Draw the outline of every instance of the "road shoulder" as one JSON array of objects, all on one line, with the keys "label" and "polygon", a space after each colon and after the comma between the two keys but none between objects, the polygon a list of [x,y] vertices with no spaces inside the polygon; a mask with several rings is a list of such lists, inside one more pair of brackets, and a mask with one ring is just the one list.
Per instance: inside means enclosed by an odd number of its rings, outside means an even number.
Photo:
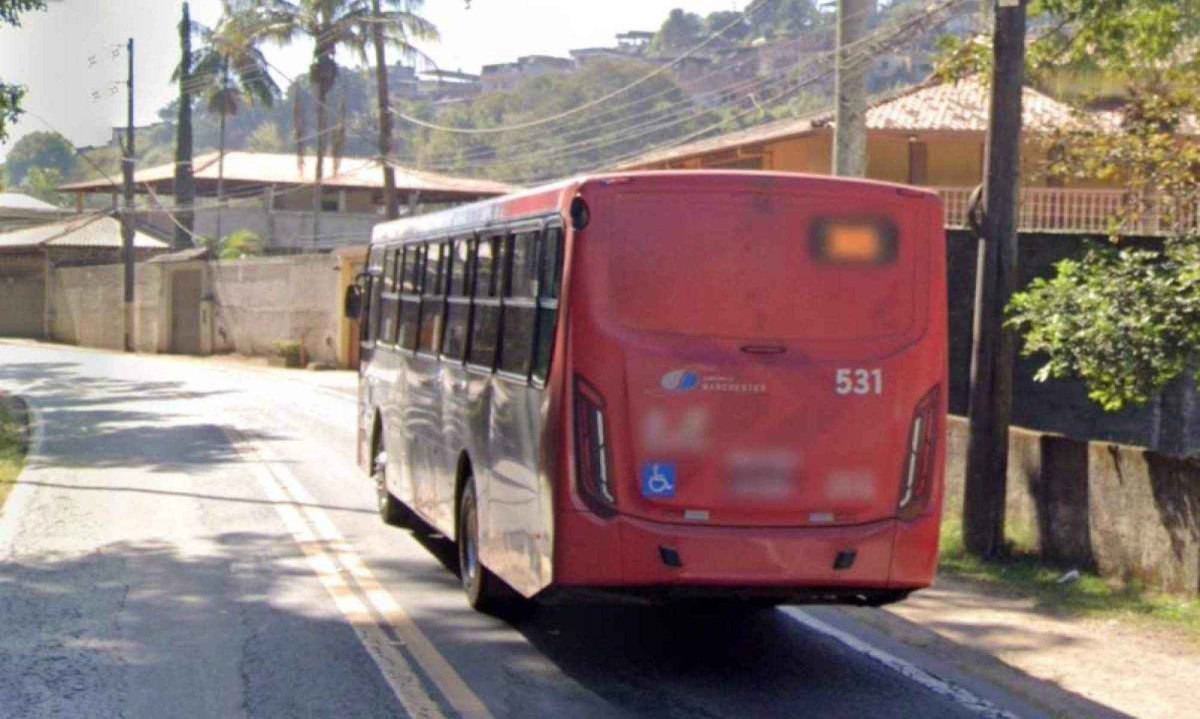
[{"label": "road shoulder", "polygon": [[1150,633],[1135,621],[1057,616],[1037,608],[1033,600],[1012,596],[980,582],[940,576],[935,586],[885,610],[845,608],[839,610],[844,616],[872,627],[899,642],[1022,697],[1052,714],[1068,716],[1096,716],[1097,705],[1110,708],[1113,716],[1128,715],[1151,718],[1186,717],[1194,710],[1194,678],[1200,671],[1200,650],[1192,642],[1159,633]]}]

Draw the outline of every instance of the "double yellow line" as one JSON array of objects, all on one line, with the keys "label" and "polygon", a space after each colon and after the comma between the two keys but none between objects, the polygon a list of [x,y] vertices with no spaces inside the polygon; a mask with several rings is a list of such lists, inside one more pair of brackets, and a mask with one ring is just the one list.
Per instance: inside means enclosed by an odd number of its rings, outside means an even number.
[{"label": "double yellow line", "polygon": [[379,582],[303,485],[290,472],[269,447],[249,440],[236,429],[223,426],[223,432],[248,469],[257,479],[317,577],[368,652],[408,714],[423,719],[439,719],[449,716],[490,719],[491,713],[409,616],[404,609]]}]

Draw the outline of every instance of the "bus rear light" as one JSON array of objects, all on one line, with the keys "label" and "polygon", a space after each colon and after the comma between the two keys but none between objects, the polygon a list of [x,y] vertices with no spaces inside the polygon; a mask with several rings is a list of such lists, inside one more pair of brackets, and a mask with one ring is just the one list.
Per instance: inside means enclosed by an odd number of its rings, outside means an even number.
[{"label": "bus rear light", "polygon": [[577,486],[581,499],[596,514],[607,517],[615,514],[616,500],[611,477],[611,458],[609,434],[606,424],[603,398],[598,391],[580,377],[575,378],[575,437]]},{"label": "bus rear light", "polygon": [[927,506],[932,494],[934,461],[938,432],[938,409],[940,405],[940,387],[936,386],[917,403],[908,439],[902,476],[903,480],[897,514],[901,520],[910,521],[918,517]]}]

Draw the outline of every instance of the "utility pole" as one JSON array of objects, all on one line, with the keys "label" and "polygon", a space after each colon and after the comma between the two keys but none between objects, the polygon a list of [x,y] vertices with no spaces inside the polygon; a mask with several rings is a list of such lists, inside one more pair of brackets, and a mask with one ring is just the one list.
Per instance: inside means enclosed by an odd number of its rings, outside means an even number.
[{"label": "utility pole", "polygon": [[191,26],[188,2],[184,2],[180,27],[181,57],[179,79],[179,102],[176,145],[174,187],[176,220],[172,245],[175,251],[186,249],[193,245],[194,227],[193,207],[195,192],[193,169],[193,140],[191,82]]},{"label": "utility pole", "polygon": [[866,35],[868,23],[876,8],[876,0],[837,0],[837,55],[835,73],[836,99],[835,124],[835,138],[833,154],[833,174],[837,176],[862,177],[866,175],[866,75],[869,63],[851,60],[853,44]]},{"label": "utility pole", "polygon": [[1018,240],[1016,220],[1019,186],[1026,23],[1025,0],[996,0],[993,41],[994,64],[983,198],[985,204],[978,255],[969,410],[969,433],[964,494],[963,535],[966,550],[979,557],[993,558],[1003,553],[1009,424],[1011,418],[1014,342],[1011,330],[1004,327],[1004,311],[1016,289]]},{"label": "utility pole", "polygon": [[375,50],[377,89],[380,129],[379,141],[380,159],[382,166],[384,186],[385,215],[387,219],[395,219],[399,216],[395,180],[395,172],[389,160],[391,153],[393,123],[391,113],[383,27],[380,0],[372,0],[372,11],[374,16],[373,31],[373,39]]},{"label": "utility pole", "polygon": [[122,251],[124,267],[124,345],[127,352],[133,351],[134,306],[134,265],[135,259],[134,236],[134,158],[136,150],[134,116],[134,40],[130,38],[127,45],[128,74],[127,85],[128,104],[127,111],[127,127],[122,164],[124,201],[121,216]]}]

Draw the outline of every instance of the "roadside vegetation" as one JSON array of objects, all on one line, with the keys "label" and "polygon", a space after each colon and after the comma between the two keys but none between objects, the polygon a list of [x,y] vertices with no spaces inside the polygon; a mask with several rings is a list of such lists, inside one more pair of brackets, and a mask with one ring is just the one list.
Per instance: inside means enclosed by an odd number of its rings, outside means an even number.
[{"label": "roadside vegetation", "polygon": [[1200,645],[1200,599],[1189,599],[1154,591],[1137,582],[1120,583],[1081,570],[1076,578],[1064,580],[1070,569],[1048,566],[1038,558],[1032,536],[1010,536],[1008,555],[1000,560],[984,561],[967,553],[963,544],[961,517],[948,507],[941,528],[940,573],[951,577],[968,579],[1005,593],[1032,600],[1038,609],[1061,616],[1101,619],[1126,619],[1141,623],[1151,630],[1170,631]]},{"label": "roadside vegetation", "polygon": [[23,465],[26,449],[24,435],[24,423],[18,418],[7,412],[4,406],[0,403],[0,504],[2,504],[11,490]]}]

